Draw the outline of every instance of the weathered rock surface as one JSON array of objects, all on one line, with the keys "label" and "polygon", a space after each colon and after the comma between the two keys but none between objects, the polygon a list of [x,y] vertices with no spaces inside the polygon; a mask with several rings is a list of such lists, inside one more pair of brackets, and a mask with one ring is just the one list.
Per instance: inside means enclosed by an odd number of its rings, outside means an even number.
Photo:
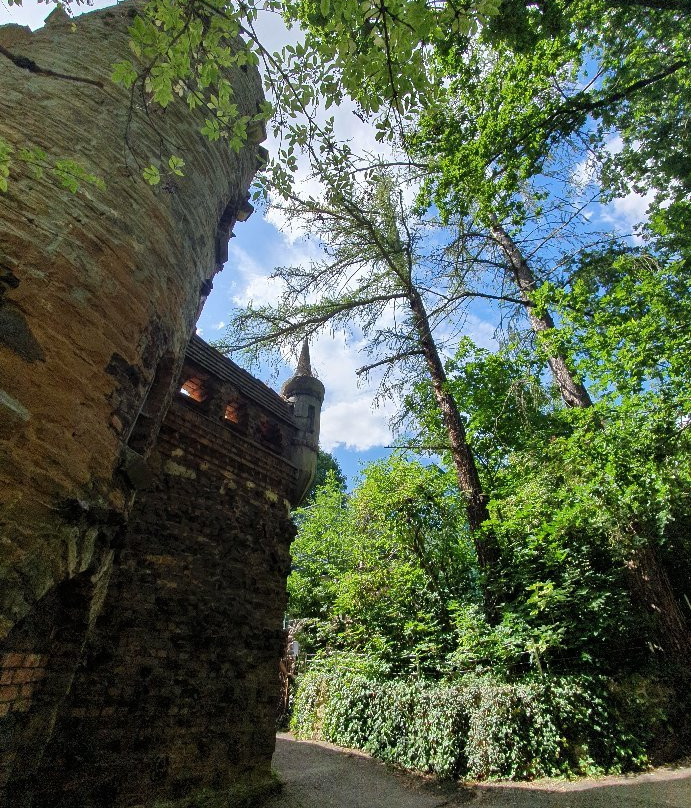
[{"label": "weathered rock surface", "polygon": [[[150,421],[140,423],[139,448],[151,443],[190,335],[208,279],[221,267],[218,255],[239,210],[246,206],[246,192],[257,165],[257,146],[249,145],[236,156],[222,143],[212,144],[199,133],[200,119],[182,103],[147,113],[140,93],[131,94],[109,81],[113,62],[129,54],[127,31],[136,8],[131,2],[71,19],[55,11],[45,27],[31,34],[16,25],[0,29],[5,45],[25,68],[0,55],[0,136],[16,147],[41,146],[49,159],[73,158],[106,182],[105,192],[88,185],[75,194],[59,186],[54,172],[37,179],[16,159],[8,193],[0,196],[0,639],[54,585],[94,566],[130,505],[132,485],[117,468],[148,393]],[[160,186],[151,187],[141,178],[141,169],[158,155],[165,139],[186,162],[185,177],[166,178]],[[253,114],[262,96],[258,73],[238,70],[231,76],[242,111]],[[30,64],[81,79],[75,82],[35,72]],[[93,526],[102,527],[96,542],[87,539]]]},{"label": "weathered rock surface", "polygon": [[[98,806],[117,808],[196,798],[201,793],[224,804],[268,783],[288,544],[293,532],[287,502],[297,502],[313,470],[323,387],[304,373],[287,402],[193,338],[181,380],[185,350],[211,279],[225,259],[229,230],[248,213],[246,192],[258,162],[258,146],[249,144],[236,155],[199,135],[199,119],[183,105],[147,111],[144,98],[110,83],[111,64],[128,52],[128,26],[137,7],[129,2],[70,21],[59,11],[35,34],[17,26],[0,27],[0,43],[12,58],[0,53],[0,136],[16,147],[41,146],[51,161],[71,157],[105,182],[105,191],[86,185],[73,195],[48,171],[38,178],[16,161],[8,193],[0,195],[0,801],[19,807]],[[141,177],[141,168],[157,155],[164,140],[186,161],[185,173],[151,188]],[[262,95],[257,72],[238,70],[231,77],[242,113],[253,114]],[[191,368],[207,391],[197,399],[176,397],[156,443],[164,416]]]}]

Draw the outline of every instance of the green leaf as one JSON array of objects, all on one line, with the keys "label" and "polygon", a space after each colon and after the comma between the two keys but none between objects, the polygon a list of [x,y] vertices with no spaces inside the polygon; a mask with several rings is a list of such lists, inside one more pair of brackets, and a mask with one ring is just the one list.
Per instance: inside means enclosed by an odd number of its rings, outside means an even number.
[{"label": "green leaf", "polygon": [[168,164],[170,169],[175,175],[179,176],[183,176],[183,169],[185,165],[185,161],[181,158],[173,155],[169,159]]},{"label": "green leaf", "polygon": [[137,79],[138,75],[132,63],[128,60],[124,60],[114,64],[111,75],[112,81],[129,89]]},{"label": "green leaf", "polygon": [[152,164],[143,170],[142,175],[145,180],[152,186],[159,184],[161,180],[160,170],[154,165]]}]

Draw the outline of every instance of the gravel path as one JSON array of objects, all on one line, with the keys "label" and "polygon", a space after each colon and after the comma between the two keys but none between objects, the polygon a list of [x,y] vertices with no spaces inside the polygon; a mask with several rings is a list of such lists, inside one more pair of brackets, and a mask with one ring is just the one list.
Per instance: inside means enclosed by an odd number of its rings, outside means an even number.
[{"label": "gravel path", "polygon": [[488,808],[620,808],[691,808],[691,767],[672,769],[659,769],[642,775],[578,781],[574,783],[544,782],[537,784],[501,784],[462,786],[438,783],[431,779],[401,773],[361,753],[318,742],[297,741],[291,735],[280,733],[272,765],[285,785],[282,793],[271,801],[265,808],[451,808],[455,806],[470,805]]}]

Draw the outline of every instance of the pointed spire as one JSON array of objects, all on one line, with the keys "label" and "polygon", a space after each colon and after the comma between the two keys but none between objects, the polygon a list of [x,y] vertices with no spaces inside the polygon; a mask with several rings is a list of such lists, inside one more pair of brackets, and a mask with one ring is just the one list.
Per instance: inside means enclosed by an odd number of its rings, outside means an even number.
[{"label": "pointed spire", "polygon": [[282,387],[281,394],[284,398],[289,399],[295,396],[311,396],[317,399],[321,403],[324,397],[324,387],[321,381],[315,377],[311,367],[308,339],[306,338],[303,342],[297,366],[293,376],[286,381]]},{"label": "pointed spire", "polygon": [[305,337],[302,347],[295,374],[295,376],[313,376],[311,366],[308,339]]}]

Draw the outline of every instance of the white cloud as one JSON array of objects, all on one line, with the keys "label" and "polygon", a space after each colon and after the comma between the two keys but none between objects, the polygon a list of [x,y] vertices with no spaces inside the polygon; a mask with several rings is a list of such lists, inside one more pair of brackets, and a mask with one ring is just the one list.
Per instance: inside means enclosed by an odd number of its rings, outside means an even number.
[{"label": "white cloud", "polygon": [[[321,444],[328,452],[339,445],[359,452],[392,444],[393,438],[389,422],[397,410],[398,402],[389,401],[376,402],[378,386],[386,369],[376,369],[365,382],[356,373],[358,368],[383,356],[368,356],[366,352],[368,341],[358,328],[353,327],[348,334],[340,332],[332,335],[327,332],[319,334],[309,342],[313,369],[325,385],[326,395],[322,416]],[[232,278],[230,297],[235,305],[243,305],[252,300],[256,303],[275,303],[280,291],[279,282],[267,278],[275,262],[269,261],[262,265],[234,240],[230,247],[228,277]],[[280,258],[282,263],[305,263],[315,256],[317,247],[308,242],[289,242],[277,234],[276,241],[267,252]],[[471,337],[478,346],[489,348],[496,347],[493,325],[470,311],[466,316],[461,332]],[[396,327],[392,303],[383,314],[382,325]],[[296,357],[284,352],[283,357],[287,376],[295,366]],[[275,379],[269,383],[275,386]]]},{"label": "white cloud", "polygon": [[613,225],[619,230],[629,233],[638,225],[646,221],[648,208],[655,198],[655,190],[650,190],[644,195],[632,192],[623,197],[617,198],[602,209],[601,216],[602,221]]},{"label": "white cloud", "polygon": [[[655,190],[650,190],[644,195],[632,191],[627,195],[615,199],[601,209],[601,218],[603,222],[614,225],[618,229],[628,233],[637,225],[643,223],[647,220],[647,211],[655,196]],[[618,135],[614,135],[605,144],[605,149],[612,157],[622,152],[624,145],[623,139]],[[634,149],[639,145],[636,141],[632,145]]]},{"label": "white cloud", "polygon": [[369,396],[362,396],[352,401],[342,401],[324,408],[321,417],[320,444],[324,450],[331,451],[338,446],[359,451],[365,451],[374,447],[390,446],[392,442],[388,420],[393,413],[383,409],[373,409]]},{"label": "white cloud", "polygon": [[596,180],[596,162],[590,157],[587,158],[578,163],[572,172],[571,179],[573,183],[581,191]]},{"label": "white cloud", "polygon": [[[330,117],[334,118],[334,131],[340,143],[348,143],[352,153],[354,163],[364,158],[371,164],[371,154],[383,160],[395,159],[391,145],[377,142],[375,138],[376,131],[373,125],[364,121],[356,112],[356,105],[346,96],[339,104],[334,104],[327,110],[323,104],[313,112],[313,120],[322,126]],[[304,37],[297,26],[288,31],[277,14],[260,14],[256,24],[256,30],[263,45],[270,50],[277,50],[286,44],[302,41]],[[309,160],[305,154],[297,154],[297,192],[303,197],[320,196],[323,186],[310,169]],[[281,210],[270,207],[265,218],[280,231],[289,244],[307,234],[304,225],[297,221],[288,219]],[[263,144],[274,157],[283,146],[280,132],[276,135],[269,124],[267,141]],[[407,187],[404,191],[406,201],[411,202],[415,196],[415,189]],[[271,101],[271,90],[267,89],[267,96]]]},{"label": "white cloud", "polygon": [[302,240],[298,241],[289,239],[282,233],[278,232],[270,244],[266,244],[266,257],[259,261],[235,241],[229,244],[229,257],[226,272],[231,282],[231,300],[234,305],[240,307],[245,306],[251,301],[257,305],[277,303],[282,290],[281,282],[270,277],[276,266],[308,266],[319,254],[319,247],[312,242]]},{"label": "white cloud", "polygon": [[231,299],[233,304],[239,307],[247,305],[251,301],[258,305],[276,303],[280,292],[280,285],[268,277],[274,266],[262,265],[244,249],[232,241],[229,247],[228,271],[231,281]]},{"label": "white cloud", "polygon": [[[366,345],[364,340],[348,339],[343,333],[332,336],[321,334],[311,341],[310,348],[313,370],[324,384],[326,390],[325,401],[321,417],[320,445],[329,452],[338,445],[361,451],[390,444],[392,437],[389,421],[396,411],[395,402],[385,401],[375,407],[375,398],[381,374],[374,374],[368,383],[361,382],[355,371],[368,360],[358,351]],[[287,364],[293,368],[295,359],[286,357]]]},{"label": "white cloud", "polygon": [[[598,177],[598,161],[592,154],[588,154],[581,162],[577,163],[571,174],[571,181],[583,192],[589,185],[597,183]],[[604,145],[604,151],[610,156],[614,156],[620,153],[624,146],[622,138],[618,135],[614,135],[607,140]]]},{"label": "white cloud", "polygon": [[623,150],[624,144],[623,140],[620,135],[615,135],[605,142],[605,150],[612,156],[619,154]]},{"label": "white cloud", "polygon": [[215,326],[216,330],[220,330],[224,328],[226,324],[223,320],[220,320]]},{"label": "white cloud", "polygon": [[644,195],[639,194],[632,192],[624,197],[618,198],[611,203],[615,217],[623,220],[632,225],[644,221],[647,217],[647,211],[655,196],[655,191],[651,190]]},{"label": "white cloud", "polygon": [[497,327],[489,322],[471,313],[467,315],[466,321],[463,330],[465,335],[470,337],[478,347],[490,350],[496,350],[498,345],[495,333]]},{"label": "white cloud", "polygon": [[[584,211],[583,216],[590,221],[596,213],[602,223],[613,226],[615,230],[623,234],[630,235],[636,227],[647,220],[648,209],[655,196],[655,191],[651,190],[644,194],[639,194],[633,191],[622,197],[616,198],[606,205],[599,205],[593,210]],[[597,163],[592,157],[588,157],[576,165],[572,175],[572,180],[583,192],[588,185],[597,183]],[[611,158],[621,153],[624,147],[623,139],[618,135],[614,135],[604,143],[604,150]],[[634,242],[640,239],[633,234]],[[633,148],[638,146],[634,141]]]},{"label": "white cloud", "polygon": [[[325,386],[326,392],[321,421],[320,445],[329,452],[338,446],[361,451],[393,444],[394,440],[390,424],[391,418],[398,413],[399,402],[390,399],[376,400],[379,383],[384,373],[384,368],[374,371],[367,382],[363,382],[355,373],[358,368],[377,358],[367,356],[363,351],[367,344],[366,338],[341,334],[333,336],[322,334],[312,341],[310,348],[313,369]],[[493,325],[469,313],[464,330],[481,347],[496,347]],[[286,357],[286,363],[292,368],[295,363],[295,359]]]}]

